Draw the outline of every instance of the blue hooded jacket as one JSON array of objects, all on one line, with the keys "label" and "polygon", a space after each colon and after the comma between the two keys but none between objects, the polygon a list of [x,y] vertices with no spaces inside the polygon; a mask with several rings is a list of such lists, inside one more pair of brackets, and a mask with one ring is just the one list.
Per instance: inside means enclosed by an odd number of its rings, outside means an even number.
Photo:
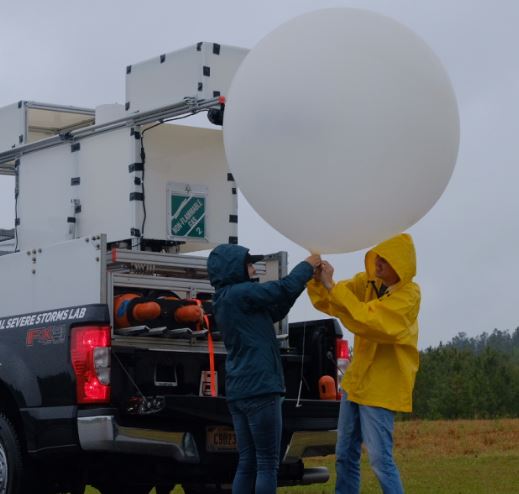
[{"label": "blue hooded jacket", "polygon": [[253,282],[249,279],[246,268],[246,257],[249,250],[239,245],[223,244],[215,248],[209,255],[207,264],[210,281],[216,290],[213,301],[213,308],[217,326],[222,331],[225,346],[227,350],[226,369],[226,398],[230,401],[271,393],[285,393],[285,387],[279,347],[274,328],[273,323],[284,318],[313,275],[313,268],[308,262],[302,261],[285,277],[279,280],[262,283]]}]

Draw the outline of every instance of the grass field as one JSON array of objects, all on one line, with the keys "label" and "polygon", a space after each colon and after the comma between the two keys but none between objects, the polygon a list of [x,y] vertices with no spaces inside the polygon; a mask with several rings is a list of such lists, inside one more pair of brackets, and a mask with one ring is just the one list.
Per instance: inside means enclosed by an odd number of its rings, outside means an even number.
[{"label": "grass field", "polygon": [[[395,428],[395,456],[400,469],[406,492],[410,494],[510,494],[519,493],[519,419],[503,419],[494,421],[486,420],[456,421],[425,421],[397,422]],[[300,487],[280,488],[277,492],[285,494],[334,494],[335,469],[333,456],[322,458],[312,458],[305,461],[306,466],[324,465],[328,467],[332,477],[327,483]],[[365,454],[362,456],[362,494],[381,493],[378,483],[371,471]],[[178,486],[172,493],[182,494],[183,490]],[[98,492],[92,489],[91,494]]]}]

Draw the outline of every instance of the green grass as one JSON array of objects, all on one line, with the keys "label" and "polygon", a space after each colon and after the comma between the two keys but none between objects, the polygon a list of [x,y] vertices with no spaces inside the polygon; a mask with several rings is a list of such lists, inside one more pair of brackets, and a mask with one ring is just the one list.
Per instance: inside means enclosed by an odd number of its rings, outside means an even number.
[{"label": "green grass", "polygon": [[[506,494],[519,493],[519,419],[502,419],[504,420],[429,421],[397,422],[395,429],[395,457],[400,470],[406,492],[410,494]],[[326,466],[330,472],[330,480],[325,484],[279,488],[278,494],[334,494],[335,473],[334,456],[329,456],[324,458],[312,458],[305,461],[306,466]],[[361,464],[361,494],[381,494],[381,489],[369,466],[367,455],[363,453]],[[182,487],[177,487],[171,494],[183,494]],[[96,490],[90,489],[85,494],[97,494]],[[153,489],[150,494],[156,494]]]}]

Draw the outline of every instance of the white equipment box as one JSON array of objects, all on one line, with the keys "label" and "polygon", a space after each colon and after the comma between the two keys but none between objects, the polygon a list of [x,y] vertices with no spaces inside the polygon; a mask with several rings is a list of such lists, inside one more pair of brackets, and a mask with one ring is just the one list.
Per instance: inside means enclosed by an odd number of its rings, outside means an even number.
[{"label": "white equipment box", "polygon": [[[89,237],[61,243],[48,247],[24,251],[0,257],[0,272],[4,281],[0,286],[0,314],[7,315],[49,310],[49,316],[53,316],[52,311],[58,308],[80,306],[99,303],[106,303],[106,247],[103,235],[93,235]],[[16,319],[11,322],[23,326],[25,321]]]},{"label": "white equipment box", "polygon": [[132,113],[145,111],[183,100],[185,98],[195,97],[201,100],[209,99],[219,96],[227,96],[232,79],[238,67],[249,51],[248,49],[214,43],[201,42],[196,44],[143,62],[128,66],[126,70],[126,111]]},{"label": "white equipment box", "polygon": [[199,44],[128,67],[126,77],[127,105],[99,105],[96,110],[23,101],[0,109],[0,174],[15,175],[15,245],[18,250],[31,250],[103,232],[108,243],[129,249],[175,252],[187,252],[209,249],[219,243],[237,243],[237,188],[226,161],[221,128],[204,128],[167,123],[168,119],[184,118],[203,111],[223,111],[221,96],[226,95],[233,76],[248,50],[211,43]]},{"label": "white equipment box", "polygon": [[47,104],[30,101],[20,101],[0,109],[0,152],[19,147],[32,142],[61,133],[65,133],[78,127],[94,124],[94,109]]},{"label": "white equipment box", "polygon": [[153,241],[189,242],[189,250],[207,249],[216,244],[232,242],[237,234],[237,200],[235,183],[229,173],[225,157],[221,130],[166,124],[149,131],[143,138],[146,160],[143,166],[140,156],[140,135],[125,128],[87,137],[76,143],[65,143],[23,155],[19,160],[19,194],[17,208],[17,225],[18,245],[21,250],[49,245],[59,241],[81,237],[100,231],[105,232],[109,243],[131,239],[134,245],[142,238]]}]

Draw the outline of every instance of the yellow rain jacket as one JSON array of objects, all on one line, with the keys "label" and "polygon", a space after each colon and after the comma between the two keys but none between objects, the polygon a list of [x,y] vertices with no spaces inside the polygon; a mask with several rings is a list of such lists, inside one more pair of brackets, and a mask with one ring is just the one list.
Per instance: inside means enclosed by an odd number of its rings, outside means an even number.
[{"label": "yellow rain jacket", "polygon": [[[421,299],[419,286],[412,280],[416,273],[416,259],[414,245],[410,234],[401,234],[383,242],[366,253],[365,260],[366,271],[355,275],[352,279],[339,282],[329,291],[319,282],[312,280],[307,285],[310,298],[315,307],[330,316],[339,318],[343,325],[355,335],[353,358],[340,385],[347,392],[349,401],[364,405],[381,407],[395,411],[412,412],[412,393],[419,362],[419,356],[417,348],[418,328],[417,318]],[[400,281],[390,287],[379,299],[374,286],[379,290],[382,283],[375,275],[375,260],[377,255],[384,258],[399,275]]]}]

